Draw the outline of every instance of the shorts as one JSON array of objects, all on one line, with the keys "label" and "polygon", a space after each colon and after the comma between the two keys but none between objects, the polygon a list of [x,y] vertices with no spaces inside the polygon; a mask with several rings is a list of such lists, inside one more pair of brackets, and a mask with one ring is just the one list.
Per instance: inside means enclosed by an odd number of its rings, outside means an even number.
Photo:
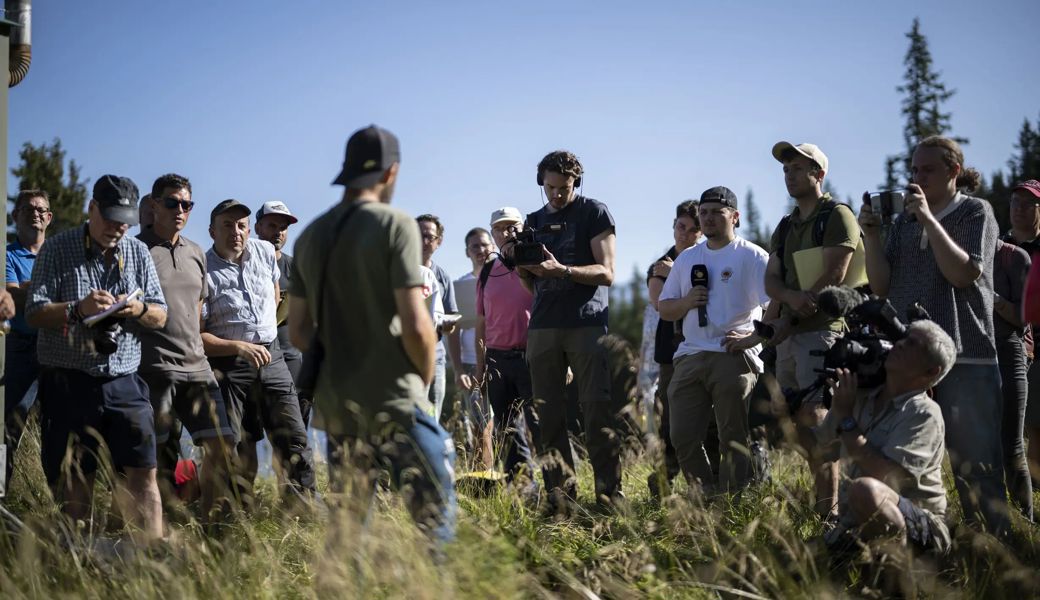
[{"label": "shorts", "polygon": [[217,438],[235,438],[229,421],[227,408],[219,386],[212,372],[208,370],[190,373],[174,372],[153,372],[140,374],[148,385],[155,421],[156,440],[159,445],[166,443],[177,420],[187,429],[195,445],[201,445],[203,440]]},{"label": "shorts", "polygon": [[[38,399],[41,409],[41,449],[43,468],[49,483],[54,486],[65,472],[88,476],[96,472],[103,445],[108,451],[115,469],[156,467],[156,443],[152,407],[147,386],[137,373],[114,377],[95,377],[78,370],[46,367],[41,370]],[[66,458],[72,462],[66,465]]]},{"label": "shorts", "polygon": [[897,506],[904,519],[908,544],[921,551],[932,552],[941,554],[946,552],[950,544],[949,533],[944,524],[931,513],[913,504],[908,498],[900,496]]}]

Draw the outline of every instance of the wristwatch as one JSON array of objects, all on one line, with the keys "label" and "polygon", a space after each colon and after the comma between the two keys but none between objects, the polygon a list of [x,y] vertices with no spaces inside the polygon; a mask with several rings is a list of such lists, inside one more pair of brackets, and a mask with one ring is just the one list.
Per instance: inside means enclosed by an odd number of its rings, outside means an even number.
[{"label": "wristwatch", "polygon": [[849,416],[842,419],[837,428],[837,434],[840,435],[844,433],[850,432],[858,428],[858,424],[854,417]]},{"label": "wristwatch", "polygon": [[572,270],[571,266],[566,266],[565,271],[563,275],[563,279],[567,280],[571,280]]}]

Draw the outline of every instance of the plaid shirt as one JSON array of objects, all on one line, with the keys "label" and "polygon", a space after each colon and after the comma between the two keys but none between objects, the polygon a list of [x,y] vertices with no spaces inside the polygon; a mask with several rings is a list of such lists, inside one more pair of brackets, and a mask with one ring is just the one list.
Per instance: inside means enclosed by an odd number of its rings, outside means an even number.
[{"label": "plaid shirt", "polygon": [[[25,310],[27,317],[50,303],[76,302],[87,296],[92,289],[104,289],[115,295],[127,294],[139,288],[145,293],[142,301],[167,309],[155,267],[146,244],[125,234],[115,248],[114,258],[108,266],[97,246],[89,237],[87,225],[82,228],[73,228],[48,239],[39,252],[32,272],[32,281]],[[80,324],[71,325],[66,329],[40,329],[38,341],[38,354],[41,365],[79,370],[94,376],[114,377],[136,372],[141,359],[141,345],[138,336],[139,327],[134,321],[124,321],[122,330],[117,336],[118,350],[107,356],[95,353],[93,342],[94,329]]]}]

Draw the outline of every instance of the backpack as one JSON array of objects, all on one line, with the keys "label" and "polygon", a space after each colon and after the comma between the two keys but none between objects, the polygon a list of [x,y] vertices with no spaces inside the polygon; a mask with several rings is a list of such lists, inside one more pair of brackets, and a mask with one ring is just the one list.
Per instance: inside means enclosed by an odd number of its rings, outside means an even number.
[{"label": "backpack", "polygon": [[[827,224],[832,213],[839,204],[853,210],[847,203],[838,202],[829,198],[822,201],[822,205],[816,215],[812,230],[812,237],[814,246],[822,246]],[[780,260],[781,274],[781,279],[786,282],[787,270],[785,259],[785,249],[788,237],[792,226],[790,220],[792,214],[787,214],[780,221],[777,228],[778,245],[776,253]]]}]

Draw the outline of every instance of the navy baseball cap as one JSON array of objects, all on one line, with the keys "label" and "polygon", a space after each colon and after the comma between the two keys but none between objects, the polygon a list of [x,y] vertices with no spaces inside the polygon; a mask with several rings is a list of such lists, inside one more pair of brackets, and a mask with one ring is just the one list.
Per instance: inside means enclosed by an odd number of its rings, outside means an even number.
[{"label": "navy baseball cap", "polygon": [[378,183],[385,171],[400,160],[399,144],[395,134],[374,125],[357,131],[347,141],[343,168],[332,184],[341,185],[351,189],[366,189]]},{"label": "navy baseball cap", "polygon": [[701,205],[709,203],[719,203],[733,209],[737,209],[737,196],[730,189],[723,186],[716,186],[705,191],[701,194],[699,202]]},{"label": "navy baseball cap", "polygon": [[139,221],[138,205],[139,197],[138,187],[130,178],[107,174],[97,180],[93,188],[93,199],[97,204],[103,218],[136,227]]}]

